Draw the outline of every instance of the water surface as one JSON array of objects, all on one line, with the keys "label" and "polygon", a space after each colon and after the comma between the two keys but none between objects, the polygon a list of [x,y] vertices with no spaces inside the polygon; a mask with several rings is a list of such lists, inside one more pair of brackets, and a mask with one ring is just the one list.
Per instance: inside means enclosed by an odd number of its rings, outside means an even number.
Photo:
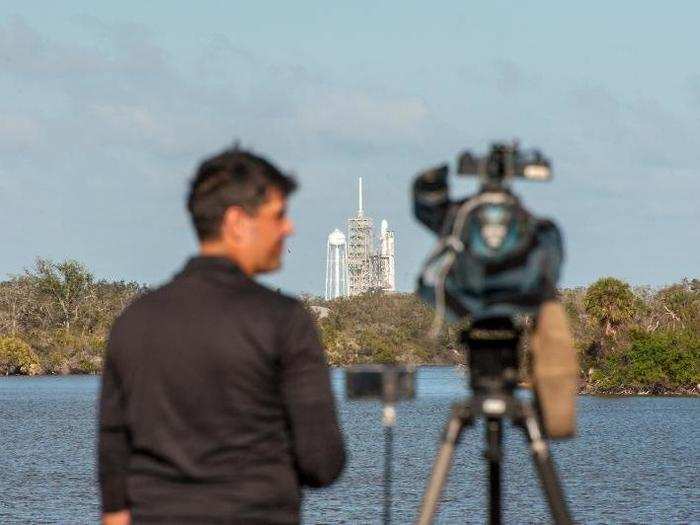
[{"label": "water surface", "polygon": [[[579,438],[552,444],[555,457],[574,517],[580,523],[700,523],[700,470],[700,440],[697,429],[700,418],[700,400],[691,398],[600,398],[584,396],[579,399]],[[46,523],[78,524],[98,522],[99,504],[95,481],[95,408],[99,377],[0,377],[0,524]],[[333,379],[351,460],[339,482],[326,489],[307,492],[304,504],[304,523],[380,523],[383,437],[381,426],[381,407],[375,402],[344,402],[341,370],[335,370]],[[394,523],[410,523],[415,517],[443,425],[449,415],[450,404],[466,394],[462,380],[451,368],[422,368],[418,376],[418,400],[399,406],[395,443]],[[485,523],[485,464],[482,458],[483,428],[478,425],[464,434],[442,499],[437,523]],[[504,467],[504,515],[506,523],[535,523],[547,521],[547,509],[523,438],[517,429],[506,428]]]}]

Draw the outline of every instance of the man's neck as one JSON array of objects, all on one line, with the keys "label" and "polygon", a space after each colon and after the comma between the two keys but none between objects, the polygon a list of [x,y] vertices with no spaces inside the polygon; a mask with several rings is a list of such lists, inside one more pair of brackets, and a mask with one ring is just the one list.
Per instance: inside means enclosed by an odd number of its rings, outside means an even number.
[{"label": "man's neck", "polygon": [[229,250],[222,243],[217,242],[206,241],[199,244],[199,255],[205,257],[222,257],[228,259],[241,269],[244,274],[250,277],[254,274],[252,266],[250,263]]}]

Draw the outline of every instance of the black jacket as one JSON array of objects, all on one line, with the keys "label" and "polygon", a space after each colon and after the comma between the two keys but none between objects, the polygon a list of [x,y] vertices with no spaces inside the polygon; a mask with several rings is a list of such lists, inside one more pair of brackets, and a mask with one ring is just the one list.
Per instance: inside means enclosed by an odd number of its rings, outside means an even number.
[{"label": "black jacket", "polygon": [[126,309],[113,326],[106,355],[100,403],[98,470],[104,512],[130,508],[135,521],[210,523],[298,523],[302,485],[321,486],[331,483],[341,473],[345,456],[324,354],[312,320],[298,301],[265,288],[246,277],[237,267],[224,258],[196,257],[170,283],[142,297]]}]

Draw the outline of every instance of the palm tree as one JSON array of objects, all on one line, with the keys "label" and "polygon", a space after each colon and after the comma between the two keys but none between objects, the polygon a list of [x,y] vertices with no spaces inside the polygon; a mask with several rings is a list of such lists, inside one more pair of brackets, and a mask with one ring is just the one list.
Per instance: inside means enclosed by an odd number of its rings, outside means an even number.
[{"label": "palm tree", "polygon": [[583,303],[585,312],[596,320],[606,336],[615,336],[619,327],[632,318],[635,310],[636,299],[629,285],[625,282],[612,277],[605,277],[598,280],[587,289]]}]

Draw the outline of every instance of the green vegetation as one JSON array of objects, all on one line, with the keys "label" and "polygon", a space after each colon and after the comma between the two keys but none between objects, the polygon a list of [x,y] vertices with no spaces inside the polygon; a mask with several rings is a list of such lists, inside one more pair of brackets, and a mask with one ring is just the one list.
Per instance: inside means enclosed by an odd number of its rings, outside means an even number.
[{"label": "green vegetation", "polygon": [[614,335],[618,329],[631,319],[635,311],[636,302],[635,297],[628,284],[612,277],[605,277],[597,281],[587,289],[583,298],[584,311],[604,330],[605,336]]},{"label": "green vegetation", "polygon": [[0,337],[0,375],[13,375],[17,374],[28,375],[37,373],[39,364],[36,355],[28,344],[19,338],[10,336]]},{"label": "green vegetation", "polygon": [[[582,383],[586,391],[599,394],[668,393],[698,394],[700,381],[700,280],[687,280],[659,289],[635,288],[613,277],[604,277],[586,288],[560,290],[560,297],[569,317],[581,364]],[[96,280],[83,265],[75,261],[56,262],[38,258],[34,267],[0,284],[0,374],[48,374],[99,373],[109,328],[124,307],[147,289],[135,283]],[[327,351],[329,363],[335,366],[370,363],[434,364],[454,364],[464,361],[457,341],[458,327],[447,325],[438,339],[428,337],[434,311],[411,294],[371,294],[329,301],[307,296],[301,298],[316,316],[322,342]]]},{"label": "green vegetation", "polygon": [[594,371],[592,375],[593,382],[603,391],[622,392],[628,389],[653,393],[663,393],[670,390],[691,391],[700,379],[700,337],[697,332],[686,330],[672,330],[664,329],[652,333],[636,330],[630,335],[629,345],[624,352],[615,353],[600,361],[600,368]]},{"label": "green vegetation", "polygon": [[563,290],[560,295],[570,319],[582,367],[582,377],[589,392],[605,394],[664,393],[698,394],[700,382],[700,283],[697,279],[687,280],[657,290],[646,287],[632,289],[627,283],[611,277],[604,277],[587,288]]},{"label": "green vegetation", "polygon": [[[687,280],[661,289],[641,288],[633,289],[626,282],[606,276],[586,288],[560,290],[560,297],[568,314],[581,364],[582,385],[587,392],[600,394],[667,393],[697,394],[700,381],[700,280]],[[368,294],[363,296],[327,301],[306,297],[306,304],[325,308],[317,318],[322,340],[328,352],[329,363],[339,366],[366,363],[452,364],[464,361],[457,343],[458,327],[448,325],[437,341],[426,336],[433,317],[433,311],[411,294]]]},{"label": "green vegetation", "polygon": [[369,293],[363,295],[326,302],[309,298],[304,299],[306,303],[327,308],[327,315],[318,315],[317,318],[322,342],[327,351],[329,363],[335,366],[372,363],[431,364],[443,364],[459,362],[461,358],[457,343],[457,330],[450,326],[437,340],[427,336],[433,319],[433,311],[413,294],[395,294]]},{"label": "green vegetation", "polygon": [[46,374],[99,373],[102,365],[102,354],[111,324],[124,307],[145,289],[135,283],[115,282],[96,280],[83,265],[75,261],[56,263],[39,257],[33,268],[4,282],[0,282],[0,374]]}]

